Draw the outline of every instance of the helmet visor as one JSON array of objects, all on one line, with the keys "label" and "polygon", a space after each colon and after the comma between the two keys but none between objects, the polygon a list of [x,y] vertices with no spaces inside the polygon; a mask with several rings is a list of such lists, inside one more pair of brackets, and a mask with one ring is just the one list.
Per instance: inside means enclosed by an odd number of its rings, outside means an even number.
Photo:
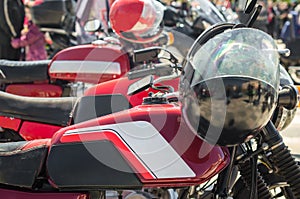
[{"label": "helmet visor", "polygon": [[189,60],[195,71],[191,86],[195,85],[202,81],[217,77],[234,76],[248,77],[257,79],[265,82],[277,89],[279,80],[279,57],[276,44],[270,36],[262,31],[249,28],[240,28],[236,29],[230,30],[216,36],[211,39],[198,49]]}]

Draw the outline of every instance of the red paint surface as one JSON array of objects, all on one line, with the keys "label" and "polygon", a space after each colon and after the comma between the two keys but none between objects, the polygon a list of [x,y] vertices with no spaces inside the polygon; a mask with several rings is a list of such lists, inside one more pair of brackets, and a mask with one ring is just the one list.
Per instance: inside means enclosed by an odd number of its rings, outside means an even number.
[{"label": "red paint surface", "polygon": [[[181,114],[180,106],[172,104],[166,104],[164,105],[143,105],[135,107],[129,110],[124,111],[91,120],[75,125],[61,129],[58,133],[56,133],[52,140],[52,144],[59,144],[66,141],[62,137],[66,131],[71,130],[75,131],[82,128],[93,127],[109,124],[113,124],[125,122],[144,121],[151,123],[189,166],[194,172],[196,176],[191,178],[154,179],[145,179],[142,175],[138,175],[143,183],[145,187],[158,186],[187,186],[201,183],[206,181],[217,174],[229,164],[229,154],[227,148],[222,148],[217,146],[213,146],[205,142],[192,132],[190,130],[182,119]],[[131,163],[134,162],[132,158],[126,155],[126,159]],[[122,152],[122,146],[115,143],[115,146]],[[89,140],[98,140],[98,135],[94,137],[89,137]],[[114,143],[111,137],[106,138]],[[74,139],[80,140],[79,138],[74,137]]]},{"label": "red paint surface", "polygon": [[61,126],[58,126],[41,123],[35,122],[24,121],[19,132],[20,135],[26,140],[42,139],[47,138],[51,138],[58,130],[62,128]]},{"label": "red paint surface", "polygon": [[50,71],[52,63],[56,61],[89,61],[116,62],[120,64],[121,70],[121,74],[106,74],[96,73],[92,74],[80,73],[71,73],[73,72],[68,73],[64,72],[60,73],[53,73],[49,72],[50,77],[53,79],[60,79],[77,82],[97,83],[104,82],[109,80],[116,79],[121,77],[130,70],[130,64],[128,54],[122,50],[120,46],[116,45],[108,44],[101,45],[95,45],[91,44],[85,45],[81,45],[65,49],[56,54],[49,65],[49,71]]},{"label": "red paint surface", "polygon": [[16,118],[3,116],[0,116],[0,127],[15,130],[13,131],[18,131],[21,123],[21,120]]},{"label": "red paint surface", "polygon": [[48,84],[12,84],[7,86],[6,91],[8,93],[24,96],[39,97],[61,97],[62,95],[62,89],[60,86]]},{"label": "red paint surface", "polygon": [[[117,94],[121,94],[126,97],[132,106],[134,106],[141,105],[143,101],[143,98],[148,96],[150,91],[151,92],[155,93],[159,91],[157,91],[152,89],[148,89],[144,91],[138,93],[131,96],[127,96],[128,87],[133,83],[137,81],[138,79],[133,80],[129,80],[127,77],[123,77],[119,79],[106,82],[96,85],[86,90],[85,95],[87,96],[91,96],[105,94],[110,94],[112,93]],[[166,85],[172,86],[174,89],[174,91],[177,91],[178,89],[179,78],[177,78],[172,80],[164,81],[158,84],[155,84],[155,86]]]}]

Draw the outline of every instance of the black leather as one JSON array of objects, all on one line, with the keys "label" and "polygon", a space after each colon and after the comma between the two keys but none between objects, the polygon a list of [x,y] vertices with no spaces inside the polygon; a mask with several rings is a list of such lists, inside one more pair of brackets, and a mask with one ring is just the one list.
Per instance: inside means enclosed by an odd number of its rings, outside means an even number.
[{"label": "black leather", "polygon": [[45,161],[48,151],[49,146],[45,143],[41,143],[35,146],[25,150],[22,150],[23,146],[30,142],[24,141],[20,142],[0,143],[0,184],[4,184],[8,185],[24,187],[28,188],[32,188],[36,179],[38,175],[41,171]]},{"label": "black leather", "polygon": [[29,97],[19,96],[0,91],[0,116],[3,116],[19,118],[25,120],[57,125],[62,126],[66,126],[70,119],[70,114],[73,108],[77,101],[76,97],[47,98]]},{"label": "black leather", "polygon": [[86,96],[82,97],[78,103],[76,105],[72,114],[73,123],[78,123],[99,117],[131,108],[131,106],[128,100],[123,95],[119,94],[112,94],[110,95],[106,95]]},{"label": "black leather", "polygon": [[2,143],[0,145],[0,156],[4,156],[3,155],[18,151],[20,149],[28,142],[24,141],[18,141],[20,142],[16,142]]},{"label": "black leather", "polygon": [[48,71],[48,64],[49,64],[51,60],[29,61],[17,61],[3,60],[4,59],[0,60],[0,83],[26,83],[36,81],[40,81],[49,80]]}]

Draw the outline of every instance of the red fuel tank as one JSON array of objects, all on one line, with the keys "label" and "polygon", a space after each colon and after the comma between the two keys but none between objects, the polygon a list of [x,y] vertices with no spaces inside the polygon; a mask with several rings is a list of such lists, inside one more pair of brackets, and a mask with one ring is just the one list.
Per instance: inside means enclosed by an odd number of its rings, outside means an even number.
[{"label": "red fuel tank", "polygon": [[101,41],[93,44],[81,45],[65,49],[56,54],[52,60],[49,66],[49,74],[51,78],[56,79],[66,80],[75,82],[98,83],[110,80],[119,78],[129,71],[130,67],[130,63],[128,54],[122,50],[121,46],[114,44],[110,44],[104,41]]}]

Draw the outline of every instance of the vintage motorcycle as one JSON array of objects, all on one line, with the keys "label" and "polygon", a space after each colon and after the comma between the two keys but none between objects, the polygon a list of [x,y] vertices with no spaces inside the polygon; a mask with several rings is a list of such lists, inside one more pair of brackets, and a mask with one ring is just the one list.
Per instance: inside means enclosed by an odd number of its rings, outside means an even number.
[{"label": "vintage motorcycle", "polygon": [[[292,86],[287,86],[278,93],[278,87],[279,67],[274,67],[278,62],[272,63],[276,49],[262,49],[264,53],[270,53],[267,59],[263,56],[246,56],[229,65],[227,61],[232,60],[232,54],[223,48],[237,39],[247,52],[249,44],[244,42],[262,37],[267,47],[274,47],[271,38],[261,31],[248,28],[234,28],[232,23],[212,28],[206,37],[214,36],[200,47],[197,42],[190,52],[196,60],[187,62],[181,75],[181,89],[178,96],[171,85],[156,86],[161,80],[178,78],[180,67],[173,64],[164,66],[174,69],[174,75],[155,78],[150,75],[136,81],[128,86],[127,95],[132,96],[142,93],[149,93],[143,100],[143,104],[132,108],[124,107],[126,110],[75,124],[61,129],[50,139],[5,143],[1,144],[1,195],[6,198],[28,197],[33,198],[97,198],[108,197],[107,190],[117,190],[115,197],[136,197],[149,198],[165,196],[171,198],[170,189],[177,192],[180,198],[192,197],[207,198],[245,198],[250,191],[250,199],[258,192],[260,198],[273,198],[267,186],[258,172],[257,159],[270,166],[279,177],[290,186],[278,184],[299,198],[297,178],[299,168],[290,155],[270,119],[276,106],[294,107],[297,100],[296,91]],[[213,107],[209,98],[220,105],[227,107],[224,128],[216,139],[211,133],[203,134],[200,128],[197,135],[193,129],[195,118],[190,118],[192,112],[210,117],[210,110],[203,107]],[[199,82],[197,71],[192,72],[188,63],[198,63],[196,61],[207,61],[208,56],[205,52],[211,52],[230,59],[222,61],[218,71],[212,66],[206,74],[208,78],[212,71],[218,72],[218,76],[209,78],[210,81],[219,81],[222,77],[224,85]],[[250,61],[258,60],[253,66],[255,70],[241,70],[227,71],[230,67],[246,59]],[[241,114],[236,107],[246,107],[256,114],[251,118],[245,118],[240,127],[238,118],[232,116],[232,114]],[[153,73],[153,68],[133,71],[128,76],[133,79]],[[190,102],[191,90],[199,95],[203,108],[191,112],[189,108],[196,108],[197,101]],[[258,63],[265,64],[260,66],[275,74],[262,76],[256,67]],[[224,45],[217,48],[226,54],[208,50],[222,40]],[[186,78],[192,77],[196,84],[189,89],[186,88]],[[205,130],[208,126],[202,126],[202,122],[207,123],[206,118],[202,118],[199,127]],[[272,85],[258,78],[267,78],[276,84]],[[249,132],[247,128],[255,126],[261,126]],[[240,135],[239,130],[247,124],[246,129]],[[85,114],[86,110],[80,109],[78,115]],[[208,185],[211,180],[214,185],[213,189]],[[269,183],[273,182],[277,178],[271,177]],[[250,75],[256,74],[256,77],[245,75],[246,71]],[[221,120],[224,113],[218,111]],[[240,170],[240,175],[231,175],[235,173]],[[218,119],[208,121],[219,123]],[[240,102],[245,106],[235,106]],[[227,133],[237,135],[231,137]],[[112,109],[116,103],[111,103]],[[232,124],[232,118],[237,120]],[[243,84],[239,87],[241,80]]]},{"label": "vintage motorcycle", "polygon": [[[0,92],[0,124],[2,131],[0,134],[1,142],[38,139],[43,138],[51,138],[54,133],[61,128],[70,124],[70,118],[76,111],[77,107],[85,107],[87,113],[91,111],[99,109],[99,114],[90,116],[89,119],[101,116],[110,113],[122,110],[126,103],[128,108],[129,107],[126,97],[116,94],[113,99],[109,91],[103,95],[103,91],[113,88],[108,83],[107,87],[103,84],[104,90],[98,93],[94,93],[92,97],[88,96],[76,97],[56,97],[52,98],[30,97],[26,97],[12,94],[5,92]],[[115,60],[115,62],[105,62],[108,66],[106,70],[100,71],[96,73],[87,74],[87,69],[78,74],[79,68],[72,73],[59,72],[52,70],[53,74],[60,75],[60,78],[66,78],[75,80],[88,78],[89,82],[94,83],[100,80],[104,82],[110,78],[123,79],[127,80],[124,84],[123,90],[126,90],[128,85],[135,80],[128,80],[128,76],[122,77],[117,75],[118,70],[113,71],[113,66],[128,70],[129,66],[135,66],[134,67],[141,75],[145,69],[152,68],[152,73],[158,76],[163,76],[168,75],[172,72],[171,69],[158,65],[152,63],[158,62],[160,58],[166,59],[166,53],[170,55],[170,61],[177,63],[178,61],[170,52],[159,47],[136,50],[131,58],[131,62],[126,54],[118,54],[119,51],[105,51],[110,52],[106,58]],[[135,103],[131,100],[130,106],[135,106],[141,104],[142,97],[138,95],[134,97],[139,101]],[[109,104],[112,99],[118,102],[113,110],[108,106],[103,106],[103,104]],[[93,53],[89,53],[89,57],[97,57],[97,53],[103,52],[104,47],[101,51],[97,50]],[[95,104],[95,100],[101,106],[89,106],[89,104]],[[178,82],[176,80],[173,87],[177,88]],[[69,53],[74,56],[74,49]],[[164,55],[160,55],[161,51],[165,51]],[[106,72],[111,70],[114,74]],[[77,49],[82,52],[82,47]],[[56,59],[53,62],[61,62]],[[84,61],[84,65],[90,61]],[[90,107],[89,111],[85,106]],[[67,65],[71,62],[66,61]],[[79,56],[85,56],[84,53]],[[112,55],[116,55],[115,59]],[[76,57],[80,60],[82,58]],[[63,65],[59,63],[59,66]],[[103,54],[100,57],[102,58]]]},{"label": "vintage motorcycle", "polygon": [[[300,198],[299,167],[285,145],[280,134],[272,122],[272,117],[281,117],[273,113],[277,107],[284,107],[289,110],[294,109],[298,101],[297,90],[291,85],[279,86],[279,56],[273,39],[264,32],[241,25],[225,23],[213,26],[202,34],[193,45],[183,65],[183,70],[176,61],[159,65],[164,68],[170,68],[173,72],[170,76],[154,77],[154,66],[131,71],[126,78],[106,82],[88,90],[85,96],[96,99],[94,94],[105,84],[115,85],[105,90],[101,90],[102,94],[110,94],[125,93],[130,102],[138,103],[137,95],[145,96],[141,104],[133,107],[124,106],[125,110],[87,120],[76,119],[77,116],[84,116],[92,101],[76,111],[73,125],[61,129],[51,138],[0,144],[1,196],[5,198],[98,198],[113,197],[109,194],[112,189],[118,198],[140,197],[144,198],[165,197],[170,198],[177,193],[179,198],[274,198],[278,197],[293,198]],[[179,93],[174,92],[176,84],[161,83],[167,80],[180,82]],[[251,12],[253,20],[259,11],[259,6]],[[112,100],[108,105],[113,109],[119,102]],[[273,193],[273,189],[278,187],[280,192]],[[254,8],[253,2],[248,6]]]},{"label": "vintage motorcycle", "polygon": [[[204,180],[202,174],[206,173],[208,176],[212,176],[225,166],[228,158],[226,151],[219,147],[215,147],[213,155],[205,156],[209,159],[198,158],[194,159],[195,151],[186,152],[186,161],[190,162],[192,157],[195,165],[190,167],[168,143],[159,131],[148,121],[143,121],[140,119],[128,123],[124,122],[121,126],[114,122],[115,116],[111,114],[112,118],[109,120],[121,129],[129,128],[125,134],[132,132],[130,128],[134,128],[136,132],[145,131],[144,138],[138,136],[132,140],[129,135],[130,145],[124,144],[117,134],[113,135],[108,132],[104,136],[114,136],[113,140],[119,143],[119,147],[109,141],[111,139],[97,140],[99,139],[86,141],[93,144],[89,146],[108,155],[102,160],[92,157],[95,156],[85,149],[85,143],[80,147],[78,142],[72,138],[75,134],[71,133],[72,129],[76,130],[81,125],[77,124],[61,129],[62,133],[69,128],[70,136],[60,139],[59,131],[52,139],[39,139],[31,141],[4,143],[1,147],[3,153],[8,152],[9,148],[13,151],[19,149],[22,155],[19,154],[13,157],[8,157],[12,162],[7,159],[7,164],[17,161],[17,157],[26,159],[22,163],[22,171],[15,167],[10,171],[3,171],[4,167],[8,169],[7,165],[3,165],[1,160],[0,168],[6,175],[1,182],[2,185],[0,189],[1,195],[6,198],[13,198],[24,197],[39,198],[43,197],[54,198],[92,198],[108,197],[111,196],[104,193],[109,189],[118,191],[115,197],[119,197],[123,196],[127,198],[134,197],[151,198],[164,196],[171,197],[177,192],[169,190],[167,187],[175,187],[193,184]],[[152,107],[156,109],[153,113],[158,114],[166,108],[170,126],[177,119],[180,114],[179,106],[170,104],[162,104],[152,105],[150,104],[146,106],[141,104],[141,108],[146,110]],[[134,79],[149,74],[157,74],[157,72],[177,70],[177,66],[172,64],[170,69],[169,64],[159,65],[153,64],[157,68],[138,69],[134,70],[129,76]],[[70,167],[66,164],[72,164],[75,170],[71,172],[81,173],[82,176],[75,177],[72,173],[69,177],[61,174],[65,172],[55,166],[58,161],[62,163],[64,168]],[[182,132],[182,136],[187,136],[191,138],[198,149],[200,143],[207,145],[192,133],[188,128],[183,126]],[[149,155],[154,148],[158,149],[162,147],[165,155],[157,159],[157,165]],[[143,89],[140,81],[131,85],[129,94],[132,95]],[[61,158],[66,160],[65,155],[84,164],[79,165],[74,162],[64,161],[60,161],[59,154],[62,155]],[[77,150],[80,157],[76,158],[62,153],[61,149],[66,153]],[[165,128],[165,135],[172,139],[176,134],[170,135],[173,130]],[[136,116],[150,120],[143,110],[141,113]],[[151,143],[157,143],[147,150],[143,145]],[[82,112],[86,114],[86,110],[78,109],[78,116],[82,116]],[[127,110],[124,116],[122,113],[120,119],[126,119],[127,115]],[[179,130],[180,123],[176,122],[175,129]],[[108,128],[113,132],[114,127],[111,127],[108,120]],[[33,182],[38,175],[41,181],[37,182]],[[202,167],[196,167],[204,162],[206,168]],[[97,170],[101,171],[96,176],[92,173]],[[172,162],[171,167],[164,164],[170,161]],[[71,148],[62,148],[58,145],[65,146],[69,145]],[[27,174],[20,176],[19,170],[22,174],[25,169]],[[136,61],[141,60],[140,56],[135,56]],[[22,187],[22,190],[15,190],[14,187]],[[146,142],[142,143],[137,141],[141,138]],[[153,55],[153,49],[146,52]],[[127,104],[124,108],[128,110],[134,110],[129,108]],[[89,175],[83,174],[82,171],[88,171]],[[107,181],[112,176],[115,180]],[[55,150],[48,154],[50,148]],[[140,189],[142,191],[125,191]],[[139,54],[142,58],[146,53]],[[212,161],[214,165],[211,171],[211,165]],[[131,153],[132,148],[136,151]],[[151,89],[157,91],[156,87]],[[114,98],[111,102],[116,102]],[[117,107],[113,105],[113,110]],[[10,146],[15,146],[15,148],[10,148]],[[162,152],[157,151],[157,155]],[[53,154],[52,159],[49,154]],[[222,161],[218,158],[222,156]],[[116,167],[111,167],[114,165],[119,165]],[[47,177],[49,173],[52,177]],[[115,104],[120,105],[119,101]],[[59,175],[58,170],[62,171]],[[163,75],[163,79],[167,76]],[[126,147],[126,151],[122,150]],[[128,155],[128,159],[124,157]],[[141,155],[145,157],[137,157]],[[51,159],[51,163],[47,161]],[[146,166],[143,162],[147,162]],[[158,188],[162,186],[166,188]],[[24,179],[20,181],[17,179]]]},{"label": "vintage motorcycle", "polygon": [[[90,44],[70,47],[67,45],[50,60],[27,62],[23,62],[4,60],[0,60],[0,84],[1,90],[10,93],[23,96],[46,97],[55,97],[78,96],[79,92],[84,90],[89,83],[97,83],[121,77],[133,67],[130,62],[130,56],[122,48],[118,42],[112,40],[108,41],[102,38]],[[172,51],[176,50],[176,56],[184,57],[196,38],[209,26],[216,23],[225,22],[226,18],[220,13],[212,3],[206,0],[196,0],[194,6],[190,8],[186,16],[179,15],[184,8],[174,8],[166,6],[164,22],[166,31],[168,35],[161,38],[158,45],[164,45],[171,41],[170,47]],[[47,28],[55,34],[56,28],[68,29],[73,14],[74,1],[56,1],[42,1],[37,5],[32,7],[32,11],[34,22],[42,28]],[[101,28],[101,23],[98,18],[87,22],[87,26],[92,22],[98,21],[98,25],[93,28],[85,28],[90,32],[98,32]],[[144,48],[139,46],[134,46],[134,49]],[[61,9],[55,10],[58,6]],[[56,17],[52,17],[54,12]],[[113,62],[115,64],[106,64]]]},{"label": "vintage motorcycle", "polygon": [[[298,177],[299,167],[285,145],[278,131],[289,125],[294,115],[298,101],[298,92],[285,70],[281,66],[281,81],[279,87],[279,58],[275,44],[272,38],[257,30],[246,28],[239,29],[235,24],[223,24],[215,26],[200,36],[187,57],[185,68],[186,77],[195,82],[189,82],[187,87],[182,87],[187,99],[186,103],[190,107],[181,114],[189,115],[189,127],[194,126],[200,137],[209,143],[224,146],[230,151],[230,164],[218,176],[203,184],[184,188],[178,191],[181,197],[204,198],[256,198],[299,198]],[[88,90],[85,94],[92,96],[96,93],[105,93],[116,92],[125,95],[129,93],[122,91],[122,86],[126,85],[126,79],[121,78],[117,81],[113,80],[96,86]],[[150,92],[151,98],[143,93],[139,93],[144,97],[143,105],[154,103],[165,103],[160,94],[154,95]],[[135,90],[145,89],[152,85],[151,80],[146,78],[137,83]],[[252,46],[258,38],[264,41],[267,48],[263,50],[263,45],[256,48]],[[134,96],[127,97],[133,103],[139,104],[141,99]],[[251,125],[258,125],[258,121],[262,122],[263,118],[266,119],[264,124],[258,128]],[[274,100],[272,96],[273,89],[280,91]],[[168,95],[164,96],[174,103],[174,95]],[[272,80],[275,80],[273,85],[263,85]],[[156,122],[153,113],[153,117],[149,116],[152,122]],[[128,120],[139,118],[129,115]],[[249,132],[249,128],[255,128],[252,133]],[[267,61],[265,57],[272,58]],[[242,112],[241,107],[246,107]],[[261,83],[258,79],[264,79]],[[193,87],[189,84],[198,85]],[[268,48],[272,46],[273,50]]]}]

